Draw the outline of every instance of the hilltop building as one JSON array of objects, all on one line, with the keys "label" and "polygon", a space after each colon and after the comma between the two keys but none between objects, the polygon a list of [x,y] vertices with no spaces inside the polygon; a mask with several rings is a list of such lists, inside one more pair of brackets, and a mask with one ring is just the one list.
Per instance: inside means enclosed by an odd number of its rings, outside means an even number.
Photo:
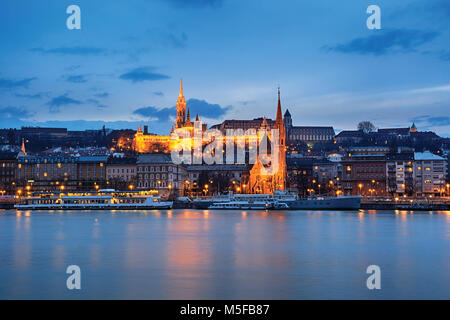
[{"label": "hilltop building", "polygon": [[[185,98],[183,92],[183,83],[180,79],[180,90],[176,105],[177,112],[175,123],[171,130],[170,135],[162,135],[150,134],[148,131],[148,126],[144,126],[144,132],[140,125],[134,138],[133,145],[134,150],[139,153],[157,153],[159,152],[168,153],[180,142],[172,134],[175,129],[187,129],[193,137],[194,129],[194,124],[191,120],[189,109],[187,107]],[[203,124],[202,130],[204,131],[207,129],[207,125]],[[199,116],[197,114],[196,121],[199,121]]]}]

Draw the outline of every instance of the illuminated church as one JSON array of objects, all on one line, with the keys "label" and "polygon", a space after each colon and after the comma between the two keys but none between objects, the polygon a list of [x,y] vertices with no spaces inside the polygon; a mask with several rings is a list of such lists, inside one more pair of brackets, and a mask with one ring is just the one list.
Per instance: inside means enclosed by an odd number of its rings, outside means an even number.
[{"label": "illuminated church", "polygon": [[[144,126],[144,132],[140,125],[134,138],[133,147],[136,152],[143,153],[149,153],[160,152],[169,153],[177,145],[179,141],[173,137],[174,128],[179,129],[183,128],[189,130],[193,135],[194,123],[191,121],[189,109],[188,107],[186,113],[186,101],[183,92],[183,84],[181,79],[180,82],[180,90],[176,105],[177,113],[175,123],[171,130],[170,135],[164,135],[148,134],[148,126]],[[203,132],[208,127],[205,123],[203,126]],[[196,121],[200,120],[197,113]]]},{"label": "illuminated church", "polygon": [[[242,190],[247,193],[272,193],[277,190],[286,190],[286,129],[284,125],[281,106],[280,91],[278,88],[278,103],[276,117],[275,121],[264,118],[260,123],[256,123],[255,120],[229,120],[237,122],[232,129],[242,129],[245,131],[250,128],[259,130],[266,136],[261,138],[256,131],[256,135],[246,136],[246,143],[253,141],[261,141],[262,138],[270,142],[272,130],[277,128],[278,132],[278,150],[270,150],[269,153],[276,152],[277,154],[275,161],[278,169],[275,173],[267,169],[275,164],[263,164],[258,155],[256,163],[250,169],[248,183]],[[176,111],[177,111],[175,123],[171,130],[170,135],[157,135],[148,133],[148,127],[144,125],[144,132],[140,126],[134,138],[133,144],[134,150],[140,153],[152,153],[159,152],[170,153],[173,148],[183,141],[179,141],[176,134],[173,134],[176,129],[186,129],[192,134],[187,143],[192,143],[192,138],[194,135],[194,123],[191,119],[189,109],[186,104],[185,98],[183,94],[183,84],[181,79],[179,94],[176,105]],[[204,133],[207,129],[207,124],[203,124],[201,129]],[[226,130],[217,127],[224,135]],[[199,117],[197,113],[195,121],[199,121]],[[269,158],[273,159],[271,154],[268,154]],[[207,142],[203,140],[203,145]]]},{"label": "illuminated church", "polygon": [[[260,129],[267,130],[262,139],[271,139],[271,129],[278,129],[278,151],[270,150],[270,158],[273,159],[276,157],[276,166],[279,167],[275,173],[272,172],[264,165],[259,156],[257,157],[257,161],[250,170],[248,187],[246,191],[247,193],[258,194],[258,193],[265,194],[270,194],[277,190],[286,190],[286,176],[287,172],[286,161],[286,133],[283,120],[281,106],[280,91],[278,88],[278,100],[277,113],[275,123],[272,127],[269,126],[265,116]],[[278,156],[272,157],[272,152],[278,152]],[[272,167],[275,164],[271,163]]]}]

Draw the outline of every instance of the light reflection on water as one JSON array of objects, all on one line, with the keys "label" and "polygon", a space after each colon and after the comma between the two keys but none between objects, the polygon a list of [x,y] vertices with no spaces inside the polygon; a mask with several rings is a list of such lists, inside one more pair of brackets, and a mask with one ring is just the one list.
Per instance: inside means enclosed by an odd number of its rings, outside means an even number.
[{"label": "light reflection on water", "polygon": [[[233,299],[384,298],[388,299],[415,298],[450,298],[450,275],[447,271],[450,266],[450,211],[416,213],[409,211],[382,212],[372,211],[297,211],[263,212],[247,211],[240,212],[180,210],[133,211],[104,211],[30,212],[0,211],[0,298],[66,298],[211,299]],[[73,292],[66,289],[66,267],[72,264],[79,265],[82,271],[82,291]],[[382,291],[369,291],[365,285],[367,277],[365,270],[371,264],[380,265],[382,272]]]}]

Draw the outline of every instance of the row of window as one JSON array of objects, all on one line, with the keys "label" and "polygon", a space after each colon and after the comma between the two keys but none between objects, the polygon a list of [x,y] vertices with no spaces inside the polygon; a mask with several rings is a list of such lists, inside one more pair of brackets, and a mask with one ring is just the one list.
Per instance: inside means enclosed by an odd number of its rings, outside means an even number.
[{"label": "row of window", "polygon": [[107,170],[108,174],[112,174],[117,173],[117,174],[122,173],[134,173],[134,169],[133,168],[129,168],[125,169],[125,168],[120,169],[118,168],[116,169],[112,168],[114,169],[109,169]]},{"label": "row of window", "polygon": [[170,171],[168,172],[177,171],[171,166],[144,166],[146,167],[141,166],[139,167],[138,168],[138,172],[159,172],[162,171],[160,172]]}]

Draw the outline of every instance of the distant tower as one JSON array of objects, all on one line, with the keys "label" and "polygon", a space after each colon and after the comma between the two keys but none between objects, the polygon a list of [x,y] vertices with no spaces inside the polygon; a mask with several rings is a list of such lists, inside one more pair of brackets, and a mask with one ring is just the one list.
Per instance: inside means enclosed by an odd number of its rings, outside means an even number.
[{"label": "distant tower", "polygon": [[177,116],[175,124],[175,128],[180,128],[184,126],[186,115],[186,103],[185,98],[183,94],[183,84],[181,79],[180,82],[180,90],[176,106],[177,110]]},{"label": "distant tower", "polygon": [[25,146],[24,138],[22,138],[21,152],[25,155],[27,155],[26,151]]},{"label": "distant tower", "polygon": [[412,126],[410,128],[410,132],[417,132],[418,130],[414,122],[413,122]]},{"label": "distant tower", "polygon": [[286,140],[289,141],[290,134],[292,127],[292,120],[291,115],[288,109],[286,109],[286,111],[284,115],[284,119],[283,121],[286,132]]},{"label": "distant tower", "polygon": [[190,117],[190,112],[188,107],[187,111],[187,115],[186,120],[184,124],[185,127],[192,127],[195,125],[191,122]]},{"label": "distant tower", "polygon": [[287,172],[286,165],[286,133],[283,121],[282,111],[281,107],[280,88],[278,88],[278,100],[277,113],[276,117],[275,126],[279,131],[279,142],[278,171],[275,175],[274,184],[274,190],[286,190],[286,176]]}]

